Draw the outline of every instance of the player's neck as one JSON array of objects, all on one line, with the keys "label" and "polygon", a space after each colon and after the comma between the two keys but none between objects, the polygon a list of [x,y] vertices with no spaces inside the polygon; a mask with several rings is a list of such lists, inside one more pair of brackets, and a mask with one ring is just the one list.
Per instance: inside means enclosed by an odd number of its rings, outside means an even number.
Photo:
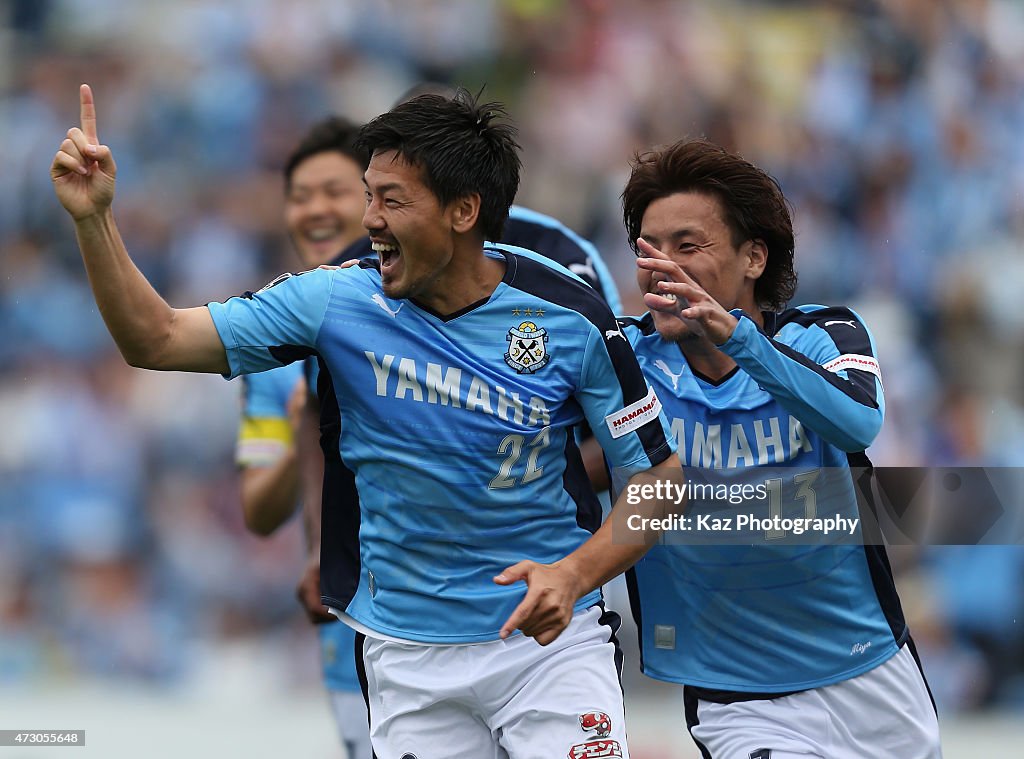
[{"label": "player's neck", "polygon": [[505,275],[506,264],[504,259],[491,258],[483,253],[482,246],[478,245],[475,250],[471,247],[457,251],[449,264],[434,283],[429,292],[418,294],[414,299],[420,304],[441,315],[446,316],[453,314],[491,296]]},{"label": "player's neck", "polygon": [[[686,359],[691,369],[713,381],[718,381],[730,373],[737,365],[733,359],[723,352],[713,343],[708,339],[694,334],[677,341],[677,346]],[[764,323],[762,312],[756,307],[751,297],[750,302],[738,304],[745,314],[755,322],[759,329],[763,329]]]},{"label": "player's neck", "polygon": [[711,341],[703,337],[694,336],[677,341],[677,346],[686,359],[691,370],[714,382],[718,381],[730,373],[737,366],[732,358],[718,349]]}]

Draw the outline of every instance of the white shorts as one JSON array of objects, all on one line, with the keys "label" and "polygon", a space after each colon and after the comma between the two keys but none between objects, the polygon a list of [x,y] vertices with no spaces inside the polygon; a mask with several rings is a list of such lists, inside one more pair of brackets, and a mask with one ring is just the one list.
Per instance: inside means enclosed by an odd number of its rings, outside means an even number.
[{"label": "white shorts", "polygon": [[848,680],[778,698],[722,704],[695,698],[684,689],[687,725],[705,759],[938,759],[942,757],[935,709],[919,666],[909,643],[894,656],[874,669]]},{"label": "white shorts", "polygon": [[345,747],[348,759],[372,759],[366,705],[362,693],[356,692],[334,690],[328,691],[332,711],[342,744]]},{"label": "white shorts", "polygon": [[565,631],[546,647],[522,635],[483,643],[437,646],[399,643],[366,637],[364,647],[373,748],[378,759],[549,759],[562,756],[571,759],[628,759],[622,692],[619,679],[621,657],[614,634],[618,626],[618,615],[596,606],[576,614]]}]

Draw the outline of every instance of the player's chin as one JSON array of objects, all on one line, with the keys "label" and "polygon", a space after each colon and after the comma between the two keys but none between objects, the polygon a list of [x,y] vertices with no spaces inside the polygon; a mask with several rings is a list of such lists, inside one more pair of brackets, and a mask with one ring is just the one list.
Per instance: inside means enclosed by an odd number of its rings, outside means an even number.
[{"label": "player's chin", "polygon": [[385,296],[390,299],[397,300],[409,298],[410,292],[410,287],[401,278],[382,277],[382,289]]},{"label": "player's chin", "polygon": [[305,266],[311,269],[321,265],[330,263],[341,249],[340,245],[336,238],[317,242],[299,238],[296,245],[300,258]]},{"label": "player's chin", "polygon": [[653,318],[655,327],[662,339],[674,342],[695,338],[695,333],[683,322],[676,315],[668,315],[655,311],[651,311]]}]

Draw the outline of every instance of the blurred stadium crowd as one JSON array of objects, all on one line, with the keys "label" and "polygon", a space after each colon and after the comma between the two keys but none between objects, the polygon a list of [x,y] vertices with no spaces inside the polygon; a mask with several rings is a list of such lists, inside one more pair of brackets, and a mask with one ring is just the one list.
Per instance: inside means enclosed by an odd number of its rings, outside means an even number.
[{"label": "blurred stadium crowd", "polygon": [[[67,128],[77,121],[77,84],[87,80],[97,94],[101,140],[112,147],[119,166],[118,218],[128,247],[147,275],[174,305],[192,305],[252,289],[297,264],[281,231],[281,162],[304,128],[330,111],[363,120],[387,109],[404,90],[423,79],[462,83],[505,101],[520,127],[526,165],[520,202],[560,218],[595,241],[615,275],[631,312],[640,311],[618,200],[633,151],[697,134],[730,147],[774,173],[794,206],[800,283],[796,303],[851,303],[875,330],[887,396],[887,424],[869,453],[876,464],[1019,466],[1024,460],[1024,120],[1024,5],[1014,0],[630,0],[395,0],[237,0],[10,0],[0,6],[0,129],[5,156],[0,207],[0,684],[90,675],[173,686],[189,676],[208,648],[252,636],[305,653],[295,677],[315,681],[315,656],[292,592],[300,567],[298,530],[261,543],[243,530],[232,456],[238,409],[237,382],[132,370],[117,355],[93,304],[68,222],[49,188],[48,165]],[[937,700],[946,712],[997,706],[1024,709],[1024,553],[1018,545],[895,550],[901,591]]]}]

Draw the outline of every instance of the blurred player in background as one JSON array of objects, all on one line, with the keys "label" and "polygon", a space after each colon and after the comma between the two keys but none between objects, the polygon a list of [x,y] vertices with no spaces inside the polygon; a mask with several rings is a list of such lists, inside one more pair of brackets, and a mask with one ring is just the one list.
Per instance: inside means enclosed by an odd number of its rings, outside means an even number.
[{"label": "blurred player in background", "polygon": [[[308,360],[243,377],[243,410],[235,459],[242,470],[242,503],[247,527],[259,535],[269,535],[292,516],[303,495],[304,530],[309,557],[297,592],[312,622],[316,622],[324,679],[330,695],[332,710],[342,741],[351,759],[368,759],[371,755],[367,714],[356,669],[356,632],[340,622],[319,603],[319,535],[323,462],[315,443],[300,444],[318,424],[318,412],[308,398],[308,388],[316,386],[316,362]],[[362,221],[365,204],[362,178],[368,159],[355,145],[359,126],[335,115],[313,125],[285,162],[285,225],[305,269],[373,255]],[[345,480],[335,493],[334,508],[346,512],[359,509],[351,473],[346,470],[332,474]]]},{"label": "blurred player in background", "polygon": [[[669,479],[680,470],[658,403],[611,313],[589,286],[531,252],[483,245],[499,234],[519,183],[518,147],[500,104],[479,105],[465,91],[453,100],[427,95],[397,107],[362,128],[360,140],[372,157],[365,175],[367,205],[364,221],[381,262],[280,278],[259,292],[193,309],[173,309],[155,292],[128,257],[111,212],[116,168],[110,149],[99,144],[91,90],[81,87],[82,127],[70,129],[50,168],[56,193],[73,221],[99,309],[125,358],[135,366],[237,375],[262,371],[317,353],[330,371],[319,374],[335,386],[320,399],[337,404],[342,416],[341,453],[357,474],[361,500],[359,588],[342,614],[369,636],[364,647],[375,750],[382,759],[540,755],[551,751],[628,757],[612,615],[604,612],[597,588],[645,553],[643,541],[612,541],[612,527],[632,510],[622,498],[603,527],[574,442],[572,428],[586,417],[616,470]],[[325,512],[322,552],[324,565],[334,552]],[[323,571],[323,595],[334,603],[330,573]]]},{"label": "blurred player in background", "polygon": [[[850,467],[870,469],[865,451],[883,424],[883,392],[872,339],[862,320],[848,308],[804,306],[783,310],[796,288],[793,229],[785,198],[773,178],[741,158],[705,141],[685,141],[637,157],[623,195],[625,225],[638,255],[638,281],[649,313],[621,322],[647,376],[661,398],[688,474],[715,473],[725,481],[772,482],[773,507],[786,517],[859,515]],[[655,547],[630,574],[646,675],[684,685],[686,722],[704,757],[775,759],[794,757],[932,759],[941,755],[934,707],[902,612],[884,546],[810,538],[795,546],[777,531],[761,532],[716,546],[689,539]],[[736,516],[745,507],[692,499],[687,515]]]}]

